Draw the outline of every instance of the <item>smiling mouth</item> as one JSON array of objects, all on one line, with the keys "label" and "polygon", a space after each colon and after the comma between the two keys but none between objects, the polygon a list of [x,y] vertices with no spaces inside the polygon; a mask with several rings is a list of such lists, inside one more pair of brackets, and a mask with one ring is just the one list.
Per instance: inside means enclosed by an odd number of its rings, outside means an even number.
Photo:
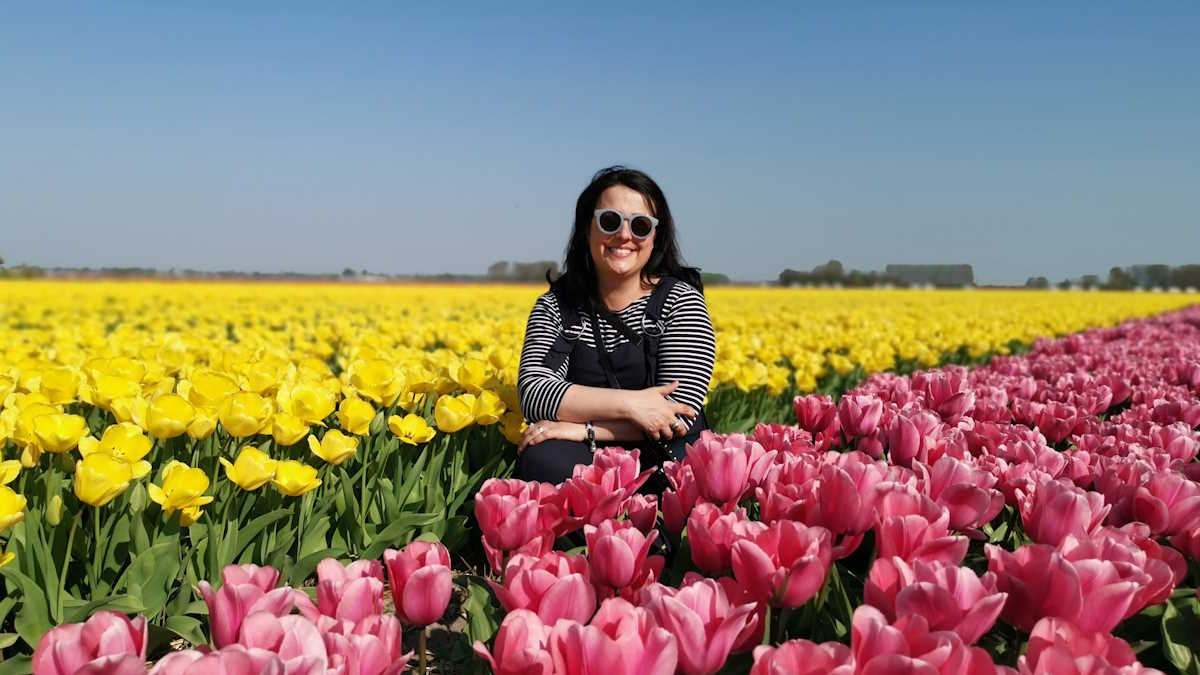
[{"label": "smiling mouth", "polygon": [[634,256],[636,251],[630,249],[605,247],[605,255],[615,258],[622,259]]}]

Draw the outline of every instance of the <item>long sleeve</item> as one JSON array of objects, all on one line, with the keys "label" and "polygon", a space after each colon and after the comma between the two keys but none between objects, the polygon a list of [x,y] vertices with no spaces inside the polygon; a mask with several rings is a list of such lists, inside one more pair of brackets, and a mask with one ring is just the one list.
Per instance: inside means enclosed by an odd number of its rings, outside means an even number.
[{"label": "long sleeve", "polygon": [[[715,334],[703,294],[685,283],[676,283],[664,307],[663,319],[665,324],[664,333],[660,341],[656,384],[662,385],[678,379],[680,385],[668,398],[686,404],[699,412],[707,394],[715,362]],[[683,418],[690,426],[690,421]]]},{"label": "long sleeve", "polygon": [[562,322],[557,303],[552,294],[547,293],[538,298],[528,318],[519,366],[518,379],[518,394],[523,416],[530,422],[556,419],[558,407],[570,383],[565,379],[569,363],[569,357],[556,372],[542,366],[545,356],[555,341],[561,329]]}]

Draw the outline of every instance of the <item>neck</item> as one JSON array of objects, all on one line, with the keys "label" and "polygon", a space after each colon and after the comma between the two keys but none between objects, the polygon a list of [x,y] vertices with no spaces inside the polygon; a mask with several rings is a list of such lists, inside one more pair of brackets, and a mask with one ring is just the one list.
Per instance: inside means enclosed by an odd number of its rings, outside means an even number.
[{"label": "neck", "polygon": [[600,298],[610,309],[625,307],[643,294],[650,287],[642,282],[640,273],[631,275],[618,277],[603,277],[598,275],[597,282]]}]

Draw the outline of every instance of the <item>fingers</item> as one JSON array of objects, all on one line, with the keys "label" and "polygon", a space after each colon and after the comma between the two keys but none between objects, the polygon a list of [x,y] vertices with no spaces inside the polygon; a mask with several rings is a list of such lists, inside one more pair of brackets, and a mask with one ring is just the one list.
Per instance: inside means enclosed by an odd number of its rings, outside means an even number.
[{"label": "fingers", "polygon": [[681,403],[675,403],[673,406],[673,412],[675,415],[685,417],[689,419],[694,419],[698,413],[689,405]]},{"label": "fingers", "polygon": [[676,380],[668,384],[656,386],[654,388],[656,391],[664,396],[673,392],[678,388],[679,382]]}]

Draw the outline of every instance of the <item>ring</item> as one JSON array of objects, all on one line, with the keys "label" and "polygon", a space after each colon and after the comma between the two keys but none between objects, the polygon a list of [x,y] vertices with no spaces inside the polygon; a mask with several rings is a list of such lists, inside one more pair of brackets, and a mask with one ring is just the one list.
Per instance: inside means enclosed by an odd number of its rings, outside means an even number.
[{"label": "ring", "polygon": [[535,433],[540,434],[544,432],[544,427],[540,426],[535,427],[537,428],[536,429]]}]

